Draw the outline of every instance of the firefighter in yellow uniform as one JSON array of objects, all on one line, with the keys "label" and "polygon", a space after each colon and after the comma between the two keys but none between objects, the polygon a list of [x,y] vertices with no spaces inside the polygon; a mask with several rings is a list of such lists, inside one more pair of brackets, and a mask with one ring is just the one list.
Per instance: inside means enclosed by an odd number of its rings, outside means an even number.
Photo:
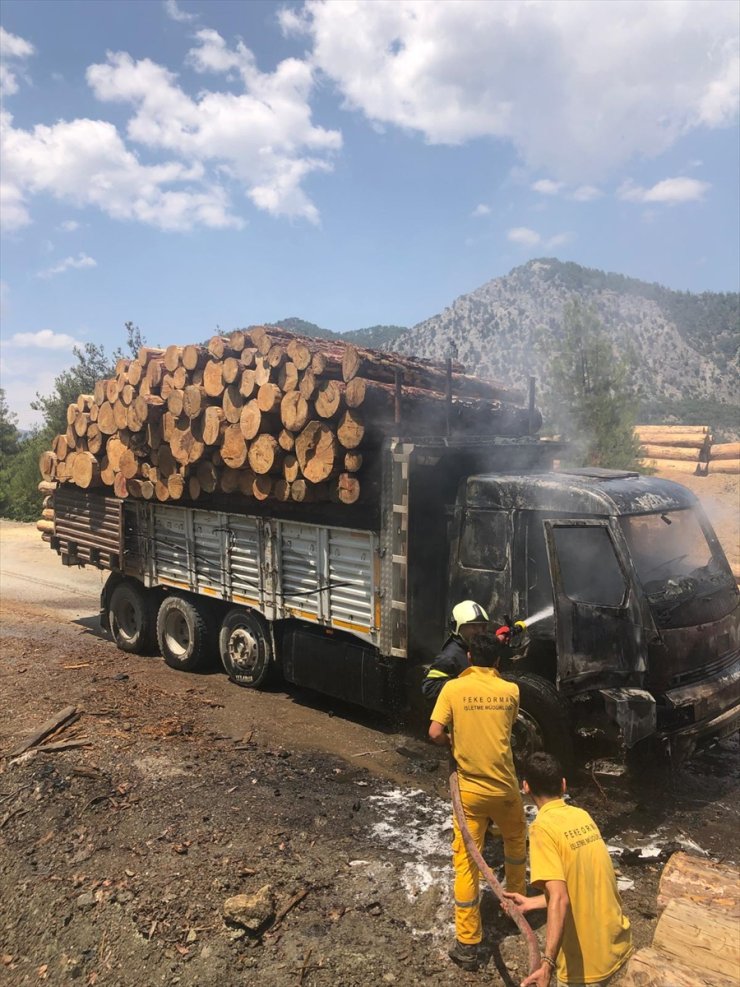
[{"label": "firefighter in yellow uniform", "polygon": [[546,943],[541,967],[522,982],[522,987],[548,987],[555,971],[559,987],[606,987],[632,953],[630,922],[623,913],[612,862],[598,827],[587,812],[564,802],[565,782],[560,764],[550,754],[536,753],[529,758],[524,773],[524,791],[531,794],[539,810],[530,832],[531,883],[543,889],[543,894],[529,899],[517,893],[508,895],[525,912],[547,908]]},{"label": "firefighter in yellow uniform", "polygon": [[[482,851],[486,831],[491,820],[498,826],[504,841],[506,885],[510,892],[524,893],[525,886],[526,846],[526,823],[511,751],[511,732],[519,709],[519,690],[517,685],[500,677],[497,668],[504,645],[493,634],[480,634],[468,642],[470,666],[444,686],[432,712],[429,736],[436,744],[450,744],[457,765],[461,798],[468,827],[477,846]],[[467,850],[453,815],[454,839],[453,846],[456,943],[448,955],[464,969],[473,970],[479,966],[478,946],[482,938],[479,898],[479,871]]]}]

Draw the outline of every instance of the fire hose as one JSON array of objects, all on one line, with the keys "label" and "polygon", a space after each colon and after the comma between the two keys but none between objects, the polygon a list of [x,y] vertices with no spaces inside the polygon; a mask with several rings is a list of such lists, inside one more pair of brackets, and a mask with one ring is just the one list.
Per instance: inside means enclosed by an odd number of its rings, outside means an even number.
[{"label": "fire hose", "polygon": [[529,957],[529,974],[533,973],[542,966],[539,945],[532,929],[519,908],[510,900],[505,897],[501,885],[485,861],[474,840],[467,825],[460,795],[459,783],[456,765],[453,761],[449,782],[454,814],[466,847],[476,865],[500,903],[505,914],[512,919],[527,942]]}]

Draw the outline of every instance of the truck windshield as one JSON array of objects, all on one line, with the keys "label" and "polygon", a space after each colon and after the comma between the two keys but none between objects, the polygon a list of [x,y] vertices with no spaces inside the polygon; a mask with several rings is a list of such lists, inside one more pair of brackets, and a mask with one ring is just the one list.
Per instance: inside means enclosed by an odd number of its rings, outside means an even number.
[{"label": "truck windshield", "polygon": [[652,607],[659,626],[668,627],[686,626],[698,622],[720,619],[736,605],[734,581],[721,559],[714,554],[697,516],[690,510],[677,510],[658,514],[623,517],[621,522],[638,576]]}]

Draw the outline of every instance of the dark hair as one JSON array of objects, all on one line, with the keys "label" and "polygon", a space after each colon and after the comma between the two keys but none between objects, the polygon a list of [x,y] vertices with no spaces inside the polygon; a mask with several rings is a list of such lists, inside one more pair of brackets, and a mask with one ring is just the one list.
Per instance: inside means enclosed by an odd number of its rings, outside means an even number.
[{"label": "dark hair", "polygon": [[474,635],[466,642],[473,666],[496,667],[500,659],[507,649],[501,643],[495,635],[486,629]]},{"label": "dark hair", "polygon": [[531,755],[526,761],[523,772],[523,776],[529,786],[531,793],[536,796],[559,797],[562,792],[563,769],[558,760],[552,755],[542,752],[538,752]]}]

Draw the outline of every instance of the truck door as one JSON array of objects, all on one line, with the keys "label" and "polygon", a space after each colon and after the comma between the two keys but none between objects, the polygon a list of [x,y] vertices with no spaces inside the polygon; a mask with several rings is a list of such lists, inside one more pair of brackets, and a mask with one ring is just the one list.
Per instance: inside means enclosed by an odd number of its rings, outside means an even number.
[{"label": "truck door", "polygon": [[647,639],[640,605],[631,576],[627,551],[620,532],[611,526],[608,519],[590,520],[544,520],[549,565],[552,578],[559,679],[564,683],[587,685],[590,679],[598,680],[600,686],[620,684],[633,673],[646,671]]}]

